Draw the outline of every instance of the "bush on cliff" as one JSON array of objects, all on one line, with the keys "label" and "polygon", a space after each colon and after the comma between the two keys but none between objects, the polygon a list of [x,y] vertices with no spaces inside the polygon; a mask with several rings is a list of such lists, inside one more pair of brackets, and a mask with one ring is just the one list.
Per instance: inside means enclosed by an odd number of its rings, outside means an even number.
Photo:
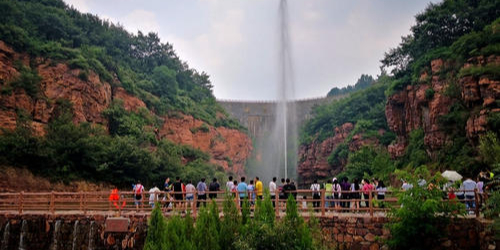
[{"label": "bush on cliff", "polygon": [[[209,75],[191,68],[177,56],[171,44],[161,42],[157,34],[152,32],[145,34],[139,31],[137,35],[128,32],[122,27],[88,13],[81,13],[61,0],[43,0],[9,1],[1,0],[0,5],[0,40],[15,48],[19,53],[26,53],[33,58],[50,59],[52,64],[66,63],[72,68],[77,68],[86,71],[91,70],[97,73],[101,81],[113,84],[121,84],[128,92],[141,98],[150,109],[161,115],[176,110],[205,121],[209,124],[242,129],[241,125],[229,118],[223,108],[217,104],[213,95]],[[35,96],[37,75],[26,71],[12,88],[25,88],[30,95]]]}]

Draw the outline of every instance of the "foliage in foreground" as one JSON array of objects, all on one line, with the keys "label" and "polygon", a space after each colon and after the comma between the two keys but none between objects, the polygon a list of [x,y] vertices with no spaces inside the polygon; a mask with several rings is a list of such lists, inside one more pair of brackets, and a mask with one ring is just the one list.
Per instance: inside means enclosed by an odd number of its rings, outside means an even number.
[{"label": "foliage in foreground", "polygon": [[[446,235],[447,226],[451,218],[465,214],[464,205],[457,200],[448,202],[442,202],[443,192],[440,187],[447,182],[439,173],[435,176],[431,176],[425,167],[419,167],[412,173],[404,171],[397,171],[399,177],[405,179],[414,186],[406,192],[400,191],[397,195],[401,208],[394,208],[389,212],[390,223],[388,226],[391,233],[391,237],[387,242],[390,247],[394,249],[429,249],[437,244],[438,240]],[[425,179],[429,185],[418,186],[418,182],[420,178]]]},{"label": "foliage in foreground", "polygon": [[[309,222],[305,222],[298,213],[296,202],[291,195],[287,202],[286,216],[281,220],[276,220],[269,193],[265,192],[264,201],[256,201],[254,217],[245,222],[235,206],[234,198],[230,195],[226,195],[223,207],[224,216],[220,218],[214,201],[207,209],[201,206],[195,225],[189,214],[184,218],[177,216],[165,218],[161,215],[161,211],[157,206],[154,210],[149,223],[148,234],[145,244],[147,250],[159,249],[163,246],[170,246],[176,249],[218,249],[222,250],[279,249],[324,249],[321,240],[316,236],[320,235],[317,221],[313,219]],[[244,200],[244,207],[248,207],[248,201]]]}]

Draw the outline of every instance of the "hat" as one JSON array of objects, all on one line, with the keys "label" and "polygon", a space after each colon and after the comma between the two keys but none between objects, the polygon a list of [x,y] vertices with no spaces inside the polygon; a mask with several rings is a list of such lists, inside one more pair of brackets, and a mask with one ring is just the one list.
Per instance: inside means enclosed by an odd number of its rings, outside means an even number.
[{"label": "hat", "polygon": [[337,179],[335,176],[332,180],[332,182],[335,182]]}]

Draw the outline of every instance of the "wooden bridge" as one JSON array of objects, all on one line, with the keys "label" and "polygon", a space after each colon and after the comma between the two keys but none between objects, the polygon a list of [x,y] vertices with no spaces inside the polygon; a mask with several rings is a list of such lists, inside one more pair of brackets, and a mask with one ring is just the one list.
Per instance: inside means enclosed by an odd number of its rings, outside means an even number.
[{"label": "wooden bridge", "polygon": [[[191,210],[192,216],[196,217],[199,206],[203,206],[213,201],[217,204],[219,211],[222,211],[223,202],[226,195],[230,195],[239,210],[241,202],[238,194],[227,194],[223,191],[217,192],[205,192],[207,198],[212,194],[217,196],[212,199],[202,199],[195,193],[192,200],[186,200],[186,193],[164,192],[164,191],[152,193],[144,192],[140,200],[136,200],[133,192],[125,191],[120,191],[115,194],[104,192],[34,192],[0,193],[0,213],[7,214],[37,214],[60,215],[78,214],[89,215],[125,215],[140,214],[149,215],[155,203],[160,205],[165,216],[181,213],[187,210]],[[378,191],[362,191],[356,192],[342,191],[338,200],[326,194],[325,190],[316,191],[308,190],[297,190],[293,195],[297,197],[297,207],[305,217],[312,215],[319,217],[326,217],[346,215],[365,216],[369,217],[380,216],[385,216],[388,210],[399,206],[394,191],[385,191],[384,199],[377,199]],[[277,191],[275,196],[271,196],[274,204],[276,216],[282,217],[286,208],[286,200]],[[475,190],[473,199],[460,200],[464,202],[473,202],[480,205],[481,195]],[[480,217],[479,206],[477,205],[466,212]],[[176,194],[183,199],[178,200],[174,198]],[[247,197],[254,194],[248,192]]]}]

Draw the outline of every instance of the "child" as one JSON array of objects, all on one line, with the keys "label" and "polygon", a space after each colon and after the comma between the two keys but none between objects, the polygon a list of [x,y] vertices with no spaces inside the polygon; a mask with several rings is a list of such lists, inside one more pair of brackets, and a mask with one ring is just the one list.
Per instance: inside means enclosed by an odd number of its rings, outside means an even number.
[{"label": "child", "polygon": [[302,209],[303,211],[307,211],[307,203],[306,199],[307,201],[307,196],[303,196],[302,199]]}]

